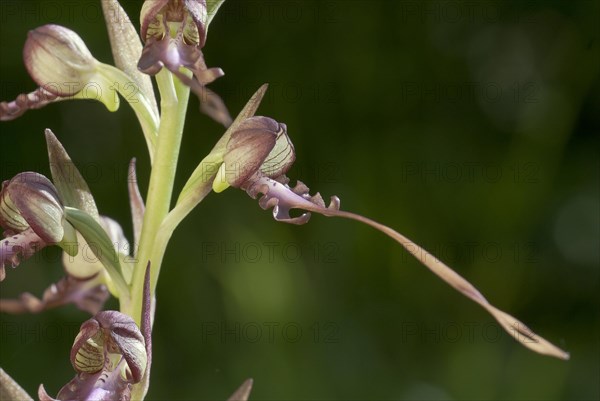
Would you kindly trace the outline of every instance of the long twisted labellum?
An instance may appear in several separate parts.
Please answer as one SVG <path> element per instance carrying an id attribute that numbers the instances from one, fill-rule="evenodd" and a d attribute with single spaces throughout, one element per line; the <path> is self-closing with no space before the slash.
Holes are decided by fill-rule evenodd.
<path id="1" fill-rule="evenodd" d="M 275 220 L 298 224 L 302 224 L 308 221 L 309 213 L 294 218 L 289 215 L 290 209 L 300 209 L 321 214 L 325 216 L 336 216 L 358 221 L 368 225 L 385 234 L 396 241 L 424 265 L 444 281 L 467 297 L 480 305 L 490 313 L 510 335 L 526 347 L 538 353 L 552 356 L 561 359 L 569 359 L 569 354 L 536 334 L 522 322 L 492 305 L 473 285 L 445 264 L 411 240 L 394 230 L 382 224 L 360 215 L 345 211 L 339 210 L 340 203 L 338 197 L 333 197 L 330 206 L 326 207 L 320 195 L 310 196 L 307 187 L 301 183 L 294 189 L 282 183 L 264 176 L 247 185 L 246 190 L 253 197 L 263 194 L 259 202 L 260 206 L 265 209 L 272 207 Z"/>

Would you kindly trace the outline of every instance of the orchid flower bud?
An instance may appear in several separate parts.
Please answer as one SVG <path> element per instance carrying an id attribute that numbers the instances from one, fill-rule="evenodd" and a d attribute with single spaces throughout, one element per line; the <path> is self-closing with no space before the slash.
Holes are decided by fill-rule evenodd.
<path id="1" fill-rule="evenodd" d="M 0 192 L 0 225 L 5 231 L 5 238 L 0 241 L 0 282 L 5 276 L 4 266 L 17 267 L 22 259 L 26 259 L 47 245 L 61 243 L 65 237 L 71 238 L 74 234 L 72 228 L 65 220 L 65 214 L 64 207 L 53 184 L 45 176 L 32 172 L 27 172 L 19 174 L 9 181 L 5 181 Z"/>
<path id="2" fill-rule="evenodd" d="M 40 108 L 52 102 L 68 99 L 88 99 L 97 100 L 103 103 L 109 111 L 116 111 L 119 106 L 119 98 L 111 87 L 114 85 L 115 68 L 102 63 L 95 59 L 81 38 L 76 33 L 69 29 L 58 25 L 48 24 L 37 28 L 29 32 L 23 51 L 25 67 L 32 78 L 40 87 L 32 93 L 19 95 L 15 101 L 0 103 L 0 121 L 15 119 L 30 109 Z"/>
<path id="3" fill-rule="evenodd" d="M 120 104 L 118 93 L 122 95 L 135 112 L 142 127 L 151 155 L 154 154 L 155 140 L 159 119 L 152 91 L 142 82 L 142 88 L 138 87 L 137 82 L 121 70 L 111 65 L 105 64 L 95 59 L 81 38 L 72 30 L 58 25 L 47 24 L 29 32 L 23 53 L 26 68 L 33 79 L 39 86 L 36 90 L 30 93 L 18 95 L 14 101 L 0 103 L 0 121 L 8 121 L 19 117 L 31 109 L 37 109 L 58 101 L 70 99 L 85 99 L 101 101 L 110 112 L 116 111 Z"/>
<path id="4" fill-rule="evenodd" d="M 19 174 L 9 181 L 4 181 L 0 195 L 0 226 L 10 233 L 16 234 L 25 231 L 30 228 L 46 243 L 57 243 L 61 241 L 64 235 L 63 223 L 65 218 L 64 207 L 54 186 L 45 176 L 32 172 L 25 172 Z"/>
<path id="5" fill-rule="evenodd" d="M 229 186 L 241 188 L 253 177 L 260 176 L 275 178 L 282 176 L 287 172 L 295 160 L 295 153 L 294 148 L 287 134 L 287 126 L 267 117 L 257 116 L 244 120 L 232 134 L 227 144 L 227 149 L 223 158 L 224 162 L 221 166 L 213 183 L 213 190 L 220 193 Z"/>
<path id="6" fill-rule="evenodd" d="M 38 28 L 29 32 L 23 51 L 26 68 L 30 75 L 39 85 L 44 87 L 52 93 L 61 96 L 71 96 L 80 91 L 94 76 L 99 63 L 92 55 L 81 38 L 74 32 L 62 26 L 50 24 Z"/>
<path id="7" fill-rule="evenodd" d="M 82 39 L 73 30 L 57 25 L 49 24 L 37 28 L 29 32 L 23 51 L 25 65 L 30 75 L 36 83 L 49 92 L 60 97 L 70 97 L 99 100 L 111 111 L 118 109 L 119 103 L 118 98 L 110 88 L 113 83 L 103 76 L 102 71 L 104 65 L 94 58 Z"/>

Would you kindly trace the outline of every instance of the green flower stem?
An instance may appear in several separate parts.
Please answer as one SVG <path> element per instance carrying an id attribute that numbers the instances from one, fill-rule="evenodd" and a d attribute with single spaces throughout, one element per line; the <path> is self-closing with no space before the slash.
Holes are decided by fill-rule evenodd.
<path id="1" fill-rule="evenodd" d="M 244 120 L 253 116 L 258 108 L 269 85 L 266 84 L 261 86 L 247 103 L 238 116 L 232 124 L 207 156 L 202 160 L 189 179 L 182 190 L 175 206 L 168 214 L 165 218 L 159 230 L 155 240 L 151 259 L 155 262 L 161 263 L 167 245 L 172 234 L 176 228 L 181 222 L 212 190 L 212 183 L 222 163 L 227 143 L 231 135 Z"/>
<path id="2" fill-rule="evenodd" d="M 133 109 L 141 125 L 148 148 L 151 161 L 153 161 L 155 155 L 157 143 L 157 136 L 159 129 L 159 117 L 154 111 L 149 99 L 147 99 L 135 82 L 122 71 L 116 67 L 106 64 L 102 64 L 99 68 L 101 75 L 109 81 L 111 89 L 117 90 Z"/>
<path id="3" fill-rule="evenodd" d="M 155 239 L 159 233 L 162 222 L 169 212 L 176 170 L 190 90 L 164 68 L 157 76 L 157 81 L 161 97 L 161 118 L 156 149 L 155 160 L 152 168 L 148 193 L 146 203 L 146 209 L 137 257 L 138 259 L 133 273 L 132 284 L 132 294 L 130 307 L 125 306 L 128 310 L 122 310 L 140 323 L 141 316 L 144 274 L 148 261 L 151 262 L 151 293 L 153 297 L 160 269 L 162 254 L 158 255 L 153 250 Z"/>
<path id="4" fill-rule="evenodd" d="M 169 241 L 174 231 L 184 218 L 212 191 L 212 182 L 216 176 L 216 172 L 222 161 L 222 155 L 210 153 L 202 162 L 199 167 L 203 172 L 200 176 L 200 183 L 195 183 L 193 191 L 189 191 L 183 196 L 179 198 L 175 207 L 165 218 L 157 234 L 152 251 L 152 255 L 151 260 L 155 263 L 161 264 L 163 256 Z"/>

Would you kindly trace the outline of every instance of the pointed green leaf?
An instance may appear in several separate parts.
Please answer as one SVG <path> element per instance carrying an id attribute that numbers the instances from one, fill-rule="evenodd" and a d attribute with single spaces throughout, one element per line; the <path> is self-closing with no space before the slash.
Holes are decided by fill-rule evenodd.
<path id="1" fill-rule="evenodd" d="M 207 0 L 207 17 L 208 15 L 206 27 L 208 31 L 208 29 L 209 25 L 221 6 L 222 6 L 225 1 L 226 0 Z"/>
<path id="2" fill-rule="evenodd" d="M 129 288 L 123 276 L 118 254 L 114 248 L 114 246 L 107 234 L 97 221 L 84 211 L 70 207 L 65 208 L 67 219 L 84 238 L 90 246 L 90 248 L 106 269 L 109 275 L 115 284 L 119 292 L 119 297 L 129 296 Z"/>
<path id="3" fill-rule="evenodd" d="M 67 153 L 64 148 L 50 129 L 46 129 L 45 133 L 47 144 L 51 171 L 53 182 L 65 206 L 68 206 L 82 210 L 93 217 L 97 221 L 99 221 L 99 213 L 93 197 L 87 184 Z"/>

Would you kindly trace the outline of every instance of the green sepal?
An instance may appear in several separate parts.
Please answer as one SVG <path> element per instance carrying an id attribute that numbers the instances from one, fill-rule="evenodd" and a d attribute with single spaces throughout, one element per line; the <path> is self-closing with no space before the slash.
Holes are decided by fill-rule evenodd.
<path id="1" fill-rule="evenodd" d="M 206 30 L 208 30 L 208 27 L 218 11 L 225 1 L 226 0 L 207 0 L 207 15 Z"/>
<path id="2" fill-rule="evenodd" d="M 97 207 L 88 185 L 79 171 L 62 145 L 50 129 L 46 129 L 45 133 L 48 151 L 51 172 L 53 183 L 57 190 L 64 205 L 85 211 L 99 222 L 99 215 Z"/>

